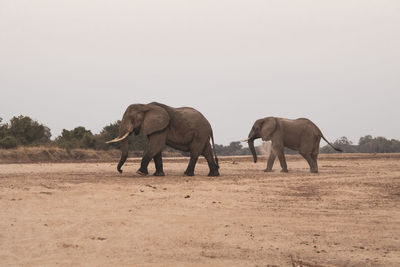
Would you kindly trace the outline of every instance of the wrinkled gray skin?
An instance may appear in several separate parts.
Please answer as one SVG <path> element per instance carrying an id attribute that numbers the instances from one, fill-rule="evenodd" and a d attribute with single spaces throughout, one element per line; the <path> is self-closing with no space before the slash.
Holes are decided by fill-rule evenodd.
<path id="1" fill-rule="evenodd" d="M 287 147 L 293 150 L 297 150 L 306 160 L 309 164 L 311 173 L 318 173 L 318 166 L 317 161 L 319 150 L 319 146 L 321 137 L 332 147 L 338 151 L 342 151 L 335 147 L 325 139 L 320 130 L 313 122 L 305 118 L 294 119 L 296 120 L 272 117 L 266 117 L 255 122 L 248 136 L 248 143 L 254 159 L 254 162 L 257 162 L 257 155 L 254 146 L 254 140 L 261 137 L 263 141 L 267 141 L 271 140 L 272 144 L 272 149 L 267 164 L 266 172 L 271 172 L 276 157 L 277 155 L 283 172 L 288 172 L 287 166 L 284 153 L 284 147 Z"/>
<path id="2" fill-rule="evenodd" d="M 119 137 L 123 137 L 127 133 L 141 134 L 147 136 L 149 141 L 148 146 L 143 156 L 138 173 L 142 175 L 147 175 L 149 162 L 154 159 L 156 169 L 155 176 L 164 176 L 162 160 L 162 149 L 167 145 L 175 149 L 187 152 L 190 152 L 190 161 L 185 172 L 186 176 L 193 176 L 196 163 L 200 154 L 206 158 L 210 170 L 208 176 L 219 176 L 219 170 L 218 160 L 214 150 L 214 140 L 211 126 L 208 121 L 201 113 L 194 109 L 189 107 L 175 108 L 159 103 L 154 102 L 149 104 L 134 104 L 129 106 L 124 113 L 120 126 L 119 133 Z M 121 158 L 116 169 L 122 174 L 122 167 L 128 156 L 128 138 L 121 140 Z M 212 139 L 213 147 L 210 144 L 210 138 Z"/>

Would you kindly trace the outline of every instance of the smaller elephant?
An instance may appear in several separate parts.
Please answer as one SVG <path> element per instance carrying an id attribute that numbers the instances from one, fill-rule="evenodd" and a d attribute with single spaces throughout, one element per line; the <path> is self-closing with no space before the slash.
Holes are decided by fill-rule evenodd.
<path id="1" fill-rule="evenodd" d="M 317 161 L 319 150 L 320 139 L 322 138 L 333 148 L 338 151 L 342 152 L 342 150 L 333 146 L 330 142 L 326 140 L 319 128 L 311 121 L 305 118 L 301 118 L 293 120 L 289 119 L 273 117 L 268 117 L 257 120 L 254 124 L 248 136 L 248 139 L 244 140 L 248 143 L 253 156 L 254 162 L 257 162 L 257 155 L 254 146 L 254 140 L 261 137 L 263 141 L 272 141 L 272 149 L 267 164 L 266 172 L 271 172 L 276 157 L 277 155 L 283 172 L 288 172 L 287 166 L 284 154 L 284 147 L 299 151 L 309 164 L 311 173 L 318 173 L 318 166 Z"/>

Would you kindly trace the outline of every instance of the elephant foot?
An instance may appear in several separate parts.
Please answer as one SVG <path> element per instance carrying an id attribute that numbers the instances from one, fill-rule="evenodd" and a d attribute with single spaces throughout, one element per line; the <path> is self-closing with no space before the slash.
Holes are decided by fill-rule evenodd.
<path id="1" fill-rule="evenodd" d="M 165 173 L 162 171 L 157 171 L 152 175 L 155 176 L 165 176 Z"/>
<path id="2" fill-rule="evenodd" d="M 310 170 L 311 173 L 318 173 L 318 170 Z"/>
<path id="3" fill-rule="evenodd" d="M 144 176 L 148 175 L 148 171 L 147 170 L 143 170 L 139 169 L 137 172 L 137 174 Z"/>
<path id="4" fill-rule="evenodd" d="M 184 174 L 187 176 L 194 176 L 194 172 L 185 171 Z"/>
<path id="5" fill-rule="evenodd" d="M 264 172 L 273 172 L 272 169 L 265 169 Z"/>
<path id="6" fill-rule="evenodd" d="M 210 171 L 208 175 L 209 176 L 219 176 L 220 175 L 218 170 L 212 170 L 214 171 Z"/>
<path id="7" fill-rule="evenodd" d="M 281 172 L 286 173 L 289 171 L 286 169 L 282 169 Z"/>

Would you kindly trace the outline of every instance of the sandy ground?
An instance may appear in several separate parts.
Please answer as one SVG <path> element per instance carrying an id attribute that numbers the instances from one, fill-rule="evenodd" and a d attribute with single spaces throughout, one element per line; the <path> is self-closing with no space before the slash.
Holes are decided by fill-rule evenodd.
<path id="1" fill-rule="evenodd" d="M 182 175 L 188 159 L 165 160 L 164 167 L 167 177 L 141 177 L 136 174 L 138 166 L 137 160 L 130 160 L 121 175 L 116 172 L 116 163 L 20 164 L 0 164 L 0 266 L 231 266 L 400 266 L 400 154 L 390 155 L 339 155 L 321 156 L 319 162 L 320 174 L 310 174 L 305 161 L 296 156 L 288 156 L 289 173 L 280 173 L 277 161 L 273 173 L 263 173 L 267 160 L 262 158 L 257 164 L 252 163 L 250 157 L 220 159 L 221 177 L 207 178 L 208 169 L 203 160 L 198 163 L 195 177 L 186 177 Z M 151 163 L 150 172 L 155 169 Z"/>

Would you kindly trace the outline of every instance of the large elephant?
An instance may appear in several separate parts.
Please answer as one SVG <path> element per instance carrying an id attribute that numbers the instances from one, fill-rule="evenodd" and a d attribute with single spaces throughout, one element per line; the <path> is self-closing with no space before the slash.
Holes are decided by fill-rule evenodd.
<path id="1" fill-rule="evenodd" d="M 133 133 L 147 136 L 149 141 L 148 146 L 143 156 L 139 170 L 137 172 L 142 175 L 147 175 L 149 162 L 154 159 L 156 169 L 155 176 L 164 176 L 162 160 L 162 149 L 167 145 L 173 148 L 190 153 L 190 161 L 185 172 L 186 176 L 193 176 L 196 163 L 200 154 L 206 158 L 210 170 L 208 176 L 219 176 L 219 170 L 218 159 L 215 153 L 214 146 L 214 140 L 211 126 L 207 119 L 198 111 L 189 107 L 174 108 L 160 103 L 153 102 L 149 104 L 135 104 L 128 106 L 124 114 L 120 125 L 118 137 L 108 142 L 121 142 L 121 157 L 116 170 L 122 173 L 121 167 L 125 162 L 128 156 L 128 136 Z M 212 141 L 213 147 L 210 144 L 210 137 Z"/>
<path id="2" fill-rule="evenodd" d="M 265 141 L 272 140 L 272 150 L 269 157 L 265 171 L 269 173 L 272 169 L 276 156 L 278 156 L 283 173 L 288 171 L 284 153 L 284 147 L 287 147 L 293 150 L 297 150 L 306 160 L 310 167 L 310 172 L 317 173 L 318 169 L 317 161 L 319 150 L 319 146 L 321 137 L 332 147 L 336 150 L 342 152 L 340 149 L 335 147 L 327 141 L 318 127 L 313 122 L 305 118 L 294 119 L 296 120 L 272 117 L 266 117 L 255 122 L 248 136 L 247 141 L 255 162 L 257 162 L 257 155 L 254 146 L 254 139 L 261 138 Z"/>

